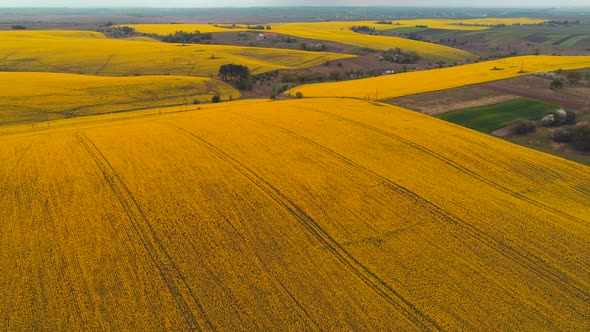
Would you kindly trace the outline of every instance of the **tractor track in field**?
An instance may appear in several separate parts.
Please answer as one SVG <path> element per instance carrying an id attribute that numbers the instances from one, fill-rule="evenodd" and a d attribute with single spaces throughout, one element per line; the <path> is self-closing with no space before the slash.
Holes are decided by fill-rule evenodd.
<path id="1" fill-rule="evenodd" d="M 292 216 L 320 243 L 339 261 L 368 286 L 374 290 L 378 295 L 393 306 L 399 309 L 414 325 L 423 330 L 435 330 L 440 331 L 444 330 L 435 320 L 428 316 L 378 276 L 359 261 L 339 243 L 314 219 L 310 216 L 300 207 L 293 202 L 278 189 L 239 161 L 197 135 L 185 129 L 166 122 L 156 122 L 174 130 L 189 138 L 227 164 L 236 171 L 241 174 Z"/>
<path id="2" fill-rule="evenodd" d="M 237 238 L 241 241 L 245 248 L 247 250 L 252 254 L 261 265 L 270 278 L 279 285 L 282 289 L 303 314 L 307 319 L 309 319 L 317 331 L 321 331 L 322 330 L 319 325 L 311 316 L 308 311 L 296 298 L 282 282 L 272 273 L 270 268 L 258 253 L 248 245 L 246 239 L 240 234 L 238 230 L 228 218 L 224 214 L 220 213 L 221 218 L 228 224 L 234 233 Z"/>
<path id="3" fill-rule="evenodd" d="M 520 265 L 524 268 L 543 278 L 538 272 L 538 266 L 529 266 L 520 260 L 529 261 L 534 264 L 548 265 L 539 258 L 532 254 L 533 258 L 541 263 L 536 263 L 528 257 L 520 253 L 515 249 L 488 235 L 479 229 L 467 223 L 463 220 L 449 213 L 437 205 L 416 193 L 365 167 L 355 162 L 331 149 L 285 128 L 272 124 L 267 123 L 253 117 L 241 114 L 233 113 L 234 114 L 268 126 L 276 129 L 282 132 L 314 146 L 344 162 L 358 172 L 365 175 L 396 193 L 401 193 L 405 197 L 410 197 L 414 202 L 418 201 L 432 211 L 436 213 L 444 220 L 454 225 L 458 225 L 464 229 L 472 238 Z M 554 272 L 549 270 L 547 273 L 563 282 L 570 283 L 564 280 Z M 496 248 L 506 248 L 506 252 L 502 252 Z M 549 268 L 555 270 L 550 265 Z"/>
<path id="4" fill-rule="evenodd" d="M 372 171 L 365 167 L 340 154 L 335 151 L 316 142 L 278 125 L 271 124 L 250 116 L 236 113 L 231 113 L 233 114 L 250 120 L 273 128 L 282 132 L 303 142 L 311 145 L 317 148 L 343 162 L 354 171 L 362 174 L 402 196 L 411 199 L 415 203 L 421 203 L 428 206 L 434 205 L 413 192 Z"/>
<path id="5" fill-rule="evenodd" d="M 112 59 L 117 53 L 113 53 L 107 58 L 106 62 L 99 67 L 95 73 L 95 75 L 99 75 L 108 65 Z"/>
<path id="6" fill-rule="evenodd" d="M 406 191 L 418 199 L 423 201 L 430 206 L 446 220 L 465 229 L 468 234 L 481 243 L 520 265 L 542 279 L 554 284 L 558 283 L 569 289 L 581 299 L 588 302 L 590 295 L 585 286 L 580 284 L 572 278 L 565 276 L 547 262 L 533 254 L 527 256 L 503 241 L 494 238 L 470 224 L 459 218 L 450 214 L 435 204 L 413 192 L 372 171 L 364 169 L 374 176 L 383 179 L 379 182 L 386 183 L 390 183 L 394 186 Z M 417 149 L 432 156 L 457 169 L 466 173 L 499 190 L 509 193 L 534 205 L 564 216 L 564 217 L 579 220 L 583 225 L 583 221 L 564 213 L 527 198 L 487 179 L 464 167 L 422 146 L 389 132 L 358 121 L 328 112 L 313 110 L 313 111 L 328 115 L 344 121 L 353 123 L 371 131 L 379 133 L 387 137 L 404 142 Z M 324 147 L 326 152 L 332 151 L 334 153 L 338 154 L 332 150 Z M 357 164 L 360 169 L 365 168 Z M 502 247 L 504 250 L 497 249 Z M 341 156 L 341 158 L 348 158 Z"/>
<path id="7" fill-rule="evenodd" d="M 160 276 L 177 304 L 185 319 L 189 328 L 203 330 L 201 323 L 209 330 L 216 330 L 207 316 L 202 305 L 193 292 L 181 271 L 158 237 L 153 227 L 128 187 L 112 166 L 108 160 L 92 141 L 83 133 L 76 132 L 75 136 L 93 160 L 102 174 L 105 180 L 127 215 L 131 226 L 151 260 L 158 270 Z M 202 322 L 193 313 L 186 298 L 183 294 L 183 290 L 188 293 L 190 299 L 199 310 Z"/>
<path id="8" fill-rule="evenodd" d="M 60 278 L 63 282 L 69 294 L 75 315 L 78 319 L 82 329 L 88 329 L 87 322 L 83 315 L 80 302 L 76 296 L 76 288 L 73 283 L 72 276 L 75 275 L 71 270 L 73 265 L 68 264 L 60 241 L 55 241 L 56 252 L 54 252 L 55 260 L 59 262 L 58 265 L 61 274 Z M 51 213 L 48 200 L 46 201 L 43 207 L 44 212 L 43 217 L 55 235 L 56 223 Z M 88 291 L 84 295 L 89 298 Z"/>
<path id="9" fill-rule="evenodd" d="M 537 207 L 545 209 L 563 217 L 570 219 L 574 219 L 583 224 L 586 222 L 576 217 L 536 201 L 521 194 L 492 181 L 461 165 L 433 151 L 410 140 L 397 135 L 390 132 L 365 123 L 332 113 L 318 110 L 309 110 L 333 117 L 342 121 L 352 123 L 365 129 L 395 140 L 401 141 L 413 147 L 422 152 L 440 160 L 447 165 L 467 174 L 501 191 L 527 202 Z"/>

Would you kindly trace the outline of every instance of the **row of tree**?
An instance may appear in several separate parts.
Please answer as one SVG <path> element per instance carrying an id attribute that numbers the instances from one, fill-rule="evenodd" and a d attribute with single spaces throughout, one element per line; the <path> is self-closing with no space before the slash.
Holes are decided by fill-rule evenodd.
<path id="1" fill-rule="evenodd" d="M 173 34 L 170 34 L 161 38 L 162 42 L 173 43 L 181 43 L 186 44 L 184 43 L 196 44 L 201 43 L 206 40 L 212 40 L 212 33 L 202 33 L 198 30 L 194 32 L 190 32 L 178 31 Z"/>
<path id="2" fill-rule="evenodd" d="M 103 27 L 101 27 L 96 31 L 101 32 L 110 37 L 115 38 L 124 38 L 133 36 L 135 33 L 135 29 L 127 26 L 112 26 L 112 23 L 111 25 L 107 25 Z"/>
<path id="3" fill-rule="evenodd" d="M 375 28 L 367 26 L 351 26 L 349 29 L 355 32 L 363 32 L 367 33 L 374 32 L 375 30 Z"/>
<path id="4" fill-rule="evenodd" d="M 248 67 L 243 65 L 229 64 L 224 65 L 220 66 L 219 70 L 218 75 L 223 81 L 231 82 L 235 84 L 238 89 L 245 90 L 249 90 L 253 87 L 250 79 L 251 75 Z"/>

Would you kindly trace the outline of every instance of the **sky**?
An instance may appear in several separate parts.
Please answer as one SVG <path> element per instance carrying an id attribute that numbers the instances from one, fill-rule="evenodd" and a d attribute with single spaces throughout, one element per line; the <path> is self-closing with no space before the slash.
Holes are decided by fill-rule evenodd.
<path id="1" fill-rule="evenodd" d="M 220 7 L 253 7 L 276 6 L 417 6 L 440 7 L 564 7 L 573 7 L 577 6 L 590 7 L 590 0 L 497 0 L 493 1 L 485 0 L 414 0 L 410 1 L 404 0 L 307 0 L 224 0 L 137 0 L 18 0 L 0 0 L 0 7 L 128 7 L 181 8 Z"/>

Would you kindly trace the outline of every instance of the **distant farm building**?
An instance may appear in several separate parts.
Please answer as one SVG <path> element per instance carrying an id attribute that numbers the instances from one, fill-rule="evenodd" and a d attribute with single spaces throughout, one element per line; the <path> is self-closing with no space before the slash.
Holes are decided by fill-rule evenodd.
<path id="1" fill-rule="evenodd" d="M 258 33 L 258 38 L 261 39 L 274 39 L 278 37 L 278 35 L 274 33 L 260 33 L 259 35 Z"/>

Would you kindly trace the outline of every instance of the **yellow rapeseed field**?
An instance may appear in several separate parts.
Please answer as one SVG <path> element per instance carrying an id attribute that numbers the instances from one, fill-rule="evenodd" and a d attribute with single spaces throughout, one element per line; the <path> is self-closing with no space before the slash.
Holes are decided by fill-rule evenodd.
<path id="1" fill-rule="evenodd" d="M 171 76 L 107 77 L 54 73 L 0 72 L 0 123 L 5 124 L 27 122 L 27 123 L 108 112 L 118 112 L 169 105 L 179 105 L 194 104 L 195 100 L 201 101 L 210 101 L 213 95 L 219 94 L 222 100 L 235 99 L 240 98 L 240 92 L 220 80 L 205 78 Z"/>
<path id="2" fill-rule="evenodd" d="M 521 24 L 538 24 L 547 21 L 542 19 L 528 18 L 491 18 L 469 19 L 462 20 L 458 19 L 429 19 L 391 20 L 392 24 L 377 24 L 376 21 L 335 21 L 313 22 L 279 23 L 272 23 L 262 24 L 265 26 L 270 25 L 272 30 L 281 30 L 285 28 L 304 30 L 346 30 L 353 26 L 368 26 L 373 27 L 377 30 L 384 30 L 405 27 L 414 27 L 418 25 L 426 26 L 433 29 L 454 30 L 481 30 L 488 29 L 492 26 L 502 24 L 506 25 Z M 259 31 L 247 29 L 248 24 L 137 24 L 121 25 L 134 28 L 138 32 L 165 35 L 172 34 L 178 31 L 192 32 L 197 31 L 204 33 L 251 31 Z"/>
<path id="3" fill-rule="evenodd" d="M 426 26 L 431 29 L 454 30 L 469 30 L 473 31 L 478 30 L 484 30 L 488 29 L 492 26 L 499 25 L 532 25 L 546 22 L 546 20 L 529 18 L 483 18 L 481 19 L 469 19 L 463 20 L 457 19 L 453 20 L 435 19 L 428 19 L 406 20 L 392 21 L 393 24 L 399 23 L 399 25 L 386 25 L 381 24 L 372 25 L 375 29 L 380 30 L 401 27 L 405 27 Z"/>
<path id="4" fill-rule="evenodd" d="M 441 45 L 402 38 L 385 36 L 379 36 L 356 33 L 348 29 L 353 25 L 364 24 L 374 26 L 377 28 L 390 28 L 393 26 L 375 24 L 371 22 L 307 22 L 305 23 L 270 23 L 272 30 L 266 32 L 279 33 L 304 38 L 332 41 L 362 47 L 366 47 L 383 50 L 395 48 L 399 48 L 409 51 L 415 51 L 424 57 L 432 61 L 437 61 L 442 60 L 451 62 L 458 61 L 463 61 L 469 58 L 475 59 L 477 56 L 461 50 Z M 156 24 L 152 25 L 129 25 L 135 27 L 139 32 L 165 34 L 172 33 L 176 31 L 193 31 L 201 25 L 163 24 Z M 231 31 L 237 31 L 234 29 L 228 29 L 218 28 L 210 26 L 216 30 L 208 32 L 220 32 L 216 29 L 221 29 L 226 32 Z"/>
<path id="5" fill-rule="evenodd" d="M 306 38 L 332 41 L 361 47 L 365 47 L 382 50 L 396 48 L 400 48 L 406 51 L 415 51 L 425 58 L 431 61 L 463 61 L 469 58 L 473 59 L 477 58 L 477 56 L 462 50 L 442 45 L 395 37 L 363 34 L 357 33 L 349 29 L 356 22 L 321 22 L 317 23 L 287 23 L 274 25 L 273 31 L 295 36 Z"/>
<path id="6" fill-rule="evenodd" d="M 128 24 L 120 26 L 127 26 L 133 28 L 138 32 L 147 33 L 151 33 L 161 35 L 173 34 L 178 31 L 191 32 L 199 31 L 201 33 L 226 32 L 232 32 L 246 31 L 247 25 L 239 24 L 234 27 L 230 24 L 222 24 L 218 25 L 210 24 Z"/>
<path id="7" fill-rule="evenodd" d="M 589 330 L 590 168 L 530 150 L 427 116 L 381 103 L 349 99 L 302 99 L 282 101 L 243 101 L 205 105 L 192 111 L 171 113 L 171 109 L 60 120 L 46 129 L 11 126 L 0 128 L 0 328 L 4 330 L 276 330 L 441 330 L 500 331 Z"/>
<path id="8" fill-rule="evenodd" d="M 309 33 L 309 31 L 344 31 L 348 30 L 353 26 L 368 26 L 380 30 L 385 30 L 421 26 L 425 26 L 432 29 L 453 30 L 482 30 L 489 29 L 491 26 L 501 24 L 509 25 L 518 24 L 537 24 L 545 22 L 547 20 L 526 18 L 487 18 L 485 19 L 449 20 L 443 19 L 423 19 L 401 20 L 391 20 L 391 24 L 377 24 L 377 21 L 338 21 L 287 23 L 270 23 L 274 30 L 282 31 L 286 29 L 291 30 L 300 30 Z M 141 31 L 143 27 L 137 29 Z"/>
<path id="9" fill-rule="evenodd" d="M 300 92 L 307 97 L 346 97 L 379 100 L 420 93 L 448 89 L 468 85 L 532 74 L 541 71 L 553 71 L 559 69 L 576 69 L 590 67 L 590 56 L 520 56 L 440 69 L 412 72 L 348 81 L 305 85 L 291 89 L 288 93 L 294 94 Z"/>
<path id="10" fill-rule="evenodd" d="M 0 71 L 44 71 L 113 76 L 136 75 L 160 75 L 164 74 L 188 76 L 204 76 L 217 75 L 219 67 L 224 64 L 233 63 L 249 66 L 251 72 L 255 74 L 278 69 L 302 68 L 321 64 L 331 60 L 353 57 L 352 55 L 318 52 L 309 52 L 294 50 L 214 45 L 183 45 L 140 40 L 108 39 L 96 32 L 76 31 L 7 31 L 0 33 Z"/>
<path id="11" fill-rule="evenodd" d="M 468 59 L 475 59 L 477 56 L 461 50 L 441 45 L 388 36 L 378 36 L 356 33 L 350 30 L 350 26 L 368 26 L 380 30 L 409 27 L 424 26 L 435 29 L 460 30 L 481 30 L 488 29 L 490 25 L 504 24 L 508 25 L 515 24 L 536 24 L 544 22 L 544 20 L 527 18 L 488 18 L 484 19 L 452 20 L 429 19 L 409 20 L 394 20 L 391 25 L 387 24 L 378 24 L 374 21 L 338 21 L 316 22 L 280 23 L 269 23 L 272 29 L 266 32 L 280 33 L 305 38 L 334 41 L 346 44 L 377 49 L 384 49 L 399 48 L 409 51 L 415 51 L 431 61 L 446 61 L 450 62 L 461 61 Z M 217 26 L 209 24 L 136 24 L 128 26 L 135 28 L 139 32 L 160 34 L 165 35 L 180 31 L 192 32 L 197 30 L 203 33 L 210 32 L 220 32 L 245 31 L 246 25 L 240 25 L 236 28 L 229 28 L 229 24 Z"/>

